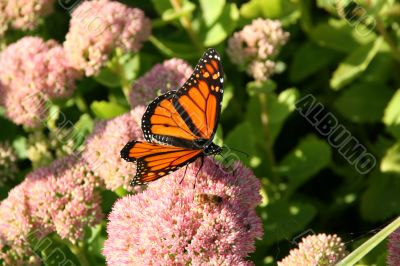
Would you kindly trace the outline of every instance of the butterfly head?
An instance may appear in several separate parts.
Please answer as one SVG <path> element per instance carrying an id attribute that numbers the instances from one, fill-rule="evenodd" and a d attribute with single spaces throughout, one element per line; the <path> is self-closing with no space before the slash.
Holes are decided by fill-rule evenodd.
<path id="1" fill-rule="evenodd" d="M 222 153 L 222 148 L 219 146 L 213 143 L 211 143 L 211 144 L 205 147 L 204 146 L 203 152 L 206 156 L 213 155 L 217 155 Z"/>

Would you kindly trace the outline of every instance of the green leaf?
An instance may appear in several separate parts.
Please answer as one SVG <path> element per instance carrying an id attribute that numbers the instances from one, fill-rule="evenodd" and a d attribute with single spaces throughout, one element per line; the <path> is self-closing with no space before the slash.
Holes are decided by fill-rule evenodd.
<path id="1" fill-rule="evenodd" d="M 261 16 L 260 1 L 261 0 L 252 0 L 242 4 L 240 8 L 240 13 L 241 17 L 247 18 L 250 19 L 255 18 Z"/>
<path id="2" fill-rule="evenodd" d="M 152 3 L 155 9 L 158 13 L 158 14 L 162 15 L 164 12 L 172 7 L 171 4 L 172 3 L 168 0 L 151 0 Z"/>
<path id="3" fill-rule="evenodd" d="M 357 264 L 358 265 L 367 265 L 382 266 L 386 266 L 387 248 L 387 238 L 382 241 L 360 260 Z M 352 246 L 351 250 L 355 250 L 359 247 L 369 239 L 369 237 L 366 237 L 355 241 L 353 245 Z"/>
<path id="4" fill-rule="evenodd" d="M 178 57 L 184 59 L 198 59 L 199 55 L 195 53 L 193 53 L 193 44 L 192 44 L 188 42 L 184 42 L 172 41 L 159 38 L 153 35 L 149 37 L 149 39 L 152 44 L 163 54 L 168 57 Z"/>
<path id="5" fill-rule="evenodd" d="M 381 49 L 377 54 L 360 78 L 365 82 L 378 83 L 384 83 L 388 81 L 392 74 L 392 70 L 394 66 L 394 62 L 391 53 L 387 51 L 381 51 L 384 49 L 385 45 L 383 44 Z"/>
<path id="6" fill-rule="evenodd" d="M 263 240 L 263 244 L 269 245 L 282 240 L 291 240 L 296 243 L 296 235 L 301 235 L 301 232 L 314 217 L 316 213 L 316 209 L 311 205 L 306 203 L 288 202 L 284 200 L 273 202 L 265 207 L 258 209 L 264 226 L 264 233 L 266 237 Z"/>
<path id="7" fill-rule="evenodd" d="M 342 88 L 358 77 L 364 72 L 379 50 L 382 43 L 382 38 L 378 38 L 376 41 L 363 46 L 351 53 L 343 62 L 339 64 L 338 68 L 334 71 L 332 79 L 330 81 L 330 85 L 334 90 L 338 90 Z"/>
<path id="8" fill-rule="evenodd" d="M 87 240 L 88 246 L 87 245 L 87 250 L 91 257 L 96 259 L 96 265 L 103 265 L 105 264 L 104 257 L 102 253 L 104 246 L 104 242 L 106 239 L 105 225 L 104 227 L 103 224 L 99 224 L 94 227 L 88 228 L 89 233 L 87 235 L 91 237 Z"/>
<path id="9" fill-rule="evenodd" d="M 362 259 L 362 258 L 383 241 L 392 233 L 397 229 L 400 227 L 400 217 L 397 218 L 397 219 L 392 222 L 383 229 L 378 233 L 377 233 L 358 248 L 352 252 L 346 257 L 335 266 L 350 266 L 355 264 Z"/>
<path id="10" fill-rule="evenodd" d="M 78 258 L 74 255 L 66 244 L 62 241 L 54 234 L 48 235 L 40 239 L 35 236 L 35 230 L 29 234 L 28 239 L 30 245 L 32 249 L 36 255 L 40 256 L 43 265 L 48 266 L 53 266 L 60 265 L 60 263 L 71 265 L 80 265 Z"/>
<path id="11" fill-rule="evenodd" d="M 229 148 L 233 148 L 237 150 L 240 150 L 250 155 L 250 158 L 243 158 L 243 162 L 247 165 L 250 165 L 250 162 L 255 153 L 255 145 L 256 141 L 253 133 L 255 129 L 252 126 L 249 122 L 243 122 L 235 127 L 227 136 L 224 141 L 224 145 Z M 237 155 L 242 156 L 239 152 Z M 245 139 L 247 141 L 242 141 Z M 234 153 L 236 152 L 231 151 Z"/>
<path id="12" fill-rule="evenodd" d="M 234 89 L 232 85 L 231 84 L 224 86 L 224 93 L 222 102 L 221 111 L 222 112 L 226 109 L 231 99 L 233 98 L 234 94 Z"/>
<path id="13" fill-rule="evenodd" d="M 191 15 L 192 12 L 196 9 L 196 5 L 188 1 L 183 1 L 183 4 L 180 10 L 178 11 L 173 8 L 168 9 L 163 12 L 161 18 L 162 16 L 162 20 L 167 21 L 165 22 L 172 21 L 178 19 L 182 17 Z"/>
<path id="14" fill-rule="evenodd" d="M 400 179 L 398 174 L 390 174 L 376 173 L 371 176 L 369 181 L 368 188 L 362 196 L 361 199 L 361 214 L 364 219 L 372 222 L 383 221 L 393 216 L 394 215 L 398 215 L 400 211 L 399 192 L 400 190 Z"/>
<path id="15" fill-rule="evenodd" d="M 321 8 L 322 8 L 331 13 L 331 14 L 336 16 L 338 13 L 337 7 L 336 6 L 338 2 L 337 2 L 330 0 L 317 0 L 316 2 L 318 7 Z M 343 0 L 339 3 L 342 4 L 350 1 L 352 0 Z"/>
<path id="16" fill-rule="evenodd" d="M 298 90 L 294 88 L 290 88 L 283 91 L 279 94 L 277 98 L 271 97 L 268 102 L 269 124 L 271 138 L 272 144 L 280 132 L 284 122 L 287 118 L 295 109 L 295 103 L 299 96 Z"/>
<path id="17" fill-rule="evenodd" d="M 237 21 L 239 17 L 239 13 L 238 9 L 236 5 L 232 3 L 224 6 L 222 13 L 220 16 L 211 28 L 205 30 L 205 33 L 201 32 L 202 39 L 205 46 L 213 46 L 218 44 L 227 38 L 229 34 L 233 32 L 236 26 Z"/>
<path id="18" fill-rule="evenodd" d="M 94 77 L 96 81 L 105 86 L 109 88 L 116 88 L 121 86 L 121 81 L 122 83 L 120 76 L 114 71 L 107 67 L 103 67 L 99 73 L 99 74 Z"/>
<path id="19" fill-rule="evenodd" d="M 298 50 L 294 55 L 292 64 L 290 66 L 290 70 L 289 74 L 291 81 L 295 82 L 299 82 L 308 77 L 323 69 L 337 59 L 339 54 L 333 50 L 318 46 L 318 45 L 312 42 L 305 42 Z"/>
<path id="20" fill-rule="evenodd" d="M 123 67 L 123 74 L 126 80 L 131 81 L 135 79 L 136 78 L 140 68 L 140 58 L 139 54 L 134 55 L 136 56 L 130 56 L 121 62 L 121 63 Z"/>
<path id="21" fill-rule="evenodd" d="M 286 118 L 292 113 L 295 108 L 295 103 L 297 100 L 299 95 L 297 89 L 292 89 L 283 90 L 277 97 L 273 92 L 266 94 L 267 100 L 267 110 L 269 121 L 268 126 L 271 140 L 272 144 L 273 144 L 281 129 Z M 260 104 L 260 100 L 258 94 L 250 97 L 247 108 L 246 120 L 251 122 L 251 124 L 261 126 L 261 114 L 262 112 Z M 261 145 L 265 145 L 265 141 L 263 133 L 261 129 L 255 131 L 251 134 L 254 134 Z"/>
<path id="22" fill-rule="evenodd" d="M 125 107 L 113 102 L 99 101 L 95 101 L 91 104 L 90 108 L 97 118 L 103 119 L 107 119 L 112 118 L 125 113 L 129 110 Z"/>
<path id="23" fill-rule="evenodd" d="M 212 26 L 217 20 L 221 15 L 224 9 L 226 2 L 225 0 L 214 0 L 211 4 L 210 1 L 204 0 L 200 0 L 200 5 L 202 12 L 202 17 L 205 24 L 208 27 Z"/>
<path id="24" fill-rule="evenodd" d="M 276 84 L 274 81 L 269 79 L 263 82 L 256 82 L 254 81 L 247 83 L 246 89 L 249 94 L 249 95 L 253 95 L 261 93 L 262 94 L 267 94 L 271 93 L 275 90 L 277 85 Z"/>
<path id="25" fill-rule="evenodd" d="M 315 41 L 319 46 L 330 48 L 337 51 L 342 52 L 348 53 L 354 51 L 360 47 L 358 46 L 370 43 L 377 37 L 374 33 L 365 36 L 360 34 L 356 29 L 350 26 L 347 22 L 342 20 L 331 19 L 327 22 L 324 22 L 319 24 L 314 28 L 310 30 L 309 34 L 311 39 Z"/>
<path id="26" fill-rule="evenodd" d="M 92 118 L 87 114 L 82 114 L 77 122 L 75 123 L 74 128 L 75 131 L 78 132 L 84 133 L 85 135 L 89 134 L 92 130 L 94 125 L 94 122 Z"/>
<path id="27" fill-rule="evenodd" d="M 398 139 L 400 139 L 400 89 L 398 89 L 390 101 L 385 109 L 383 119 L 384 124 L 387 126 L 387 130 L 394 136 Z"/>
<path id="28" fill-rule="evenodd" d="M 12 143 L 12 145 L 15 151 L 18 158 L 20 159 L 24 159 L 28 158 L 27 149 L 27 141 L 26 137 L 22 136 L 17 136 Z"/>
<path id="29" fill-rule="evenodd" d="M 277 18 L 282 15 L 282 8 L 283 10 L 282 4 L 286 1 L 276 0 L 269 0 L 267 1 L 259 1 L 259 8 L 261 9 L 263 16 L 270 18 Z"/>
<path id="30" fill-rule="evenodd" d="M 398 142 L 387 150 L 386 154 L 384 156 L 381 161 L 380 168 L 382 172 L 391 172 L 400 173 L 400 142 Z"/>
<path id="31" fill-rule="evenodd" d="M 308 180 L 322 169 L 328 166 L 331 160 L 331 150 L 326 141 L 319 139 L 312 135 L 303 138 L 296 148 L 287 155 L 279 164 L 279 169 L 281 174 L 288 177 L 289 181 L 290 191 L 292 191 L 308 181 Z"/>
<path id="32" fill-rule="evenodd" d="M 283 23 L 295 13 L 299 13 L 297 7 L 298 9 L 298 3 L 293 1 L 271 0 L 252 0 L 241 5 L 240 10 L 240 14 L 243 18 L 252 19 L 259 17 L 271 18 L 280 19 Z"/>
<path id="33" fill-rule="evenodd" d="M 360 123 L 375 122 L 379 122 L 383 115 L 384 109 L 392 94 L 391 89 L 384 84 L 377 83 L 357 82 L 352 85 L 343 92 L 334 104 L 339 113 L 351 121 Z"/>
<path id="34" fill-rule="evenodd" d="M 79 119 L 75 124 L 73 128 L 74 134 L 74 140 L 76 147 L 79 147 L 84 141 L 87 135 L 92 132 L 92 130 L 94 126 L 94 122 L 92 118 L 87 114 L 82 114 Z"/>

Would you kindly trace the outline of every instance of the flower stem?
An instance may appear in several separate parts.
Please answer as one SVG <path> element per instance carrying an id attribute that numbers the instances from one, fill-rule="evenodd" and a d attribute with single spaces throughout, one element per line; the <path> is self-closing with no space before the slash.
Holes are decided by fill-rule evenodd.
<path id="1" fill-rule="evenodd" d="M 192 24 L 190 20 L 187 16 L 186 14 L 185 14 L 181 16 L 180 21 L 182 25 L 188 34 L 193 43 L 199 51 L 203 51 L 205 49 L 199 41 L 196 34 L 193 29 Z M 170 0 L 170 2 L 175 11 L 178 13 L 180 12 L 182 8 L 180 0 Z"/>
<path id="2" fill-rule="evenodd" d="M 81 266 L 90 266 L 90 264 L 85 252 L 85 247 L 83 243 L 83 242 L 79 243 L 77 244 L 79 245 L 74 245 L 70 244 L 69 247 L 71 251 L 77 258 L 80 263 Z"/>
<path id="3" fill-rule="evenodd" d="M 385 28 L 384 24 L 380 18 L 376 17 L 376 24 L 377 30 L 389 46 L 394 56 L 397 61 L 400 61 L 400 51 L 397 47 L 397 46 L 388 33 Z"/>
<path id="4" fill-rule="evenodd" d="M 270 134 L 269 125 L 268 103 L 267 94 L 265 93 L 261 93 L 257 96 L 259 96 L 260 105 L 261 109 L 261 122 L 263 130 L 264 138 L 265 139 L 267 156 L 268 163 L 271 169 L 270 173 L 272 180 L 278 181 L 276 180 L 275 171 L 275 158 L 272 147 L 272 142 Z"/>
<path id="5" fill-rule="evenodd" d="M 81 112 L 87 112 L 88 110 L 88 106 L 83 96 L 79 90 L 76 90 L 75 102 L 76 105 Z"/>
<path id="6" fill-rule="evenodd" d="M 149 41 L 158 49 L 163 53 L 168 56 L 171 57 L 175 56 L 174 52 L 153 35 L 152 34 L 149 38 Z"/>
<path id="7" fill-rule="evenodd" d="M 397 218 L 378 233 L 376 234 L 351 253 L 349 255 L 336 265 L 337 266 L 351 266 L 355 264 L 360 260 L 376 246 L 381 242 L 388 236 L 398 228 L 400 227 L 400 217 Z"/>

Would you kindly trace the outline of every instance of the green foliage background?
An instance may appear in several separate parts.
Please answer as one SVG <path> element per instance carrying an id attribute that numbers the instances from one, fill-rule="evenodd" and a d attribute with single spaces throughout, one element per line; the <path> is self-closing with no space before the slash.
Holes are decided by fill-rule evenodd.
<path id="1" fill-rule="evenodd" d="M 393 0 L 316 0 L 267 0 L 233 1 L 218 0 L 180 1 L 154 0 L 150 1 L 122 1 L 128 5 L 141 8 L 152 19 L 153 29 L 152 37 L 138 54 L 117 54 L 97 78 L 87 78 L 78 82 L 78 88 L 70 99 L 53 103 L 52 109 L 65 113 L 67 118 L 75 123 L 75 128 L 86 135 L 91 131 L 94 121 L 114 117 L 130 109 L 124 95 L 133 81 L 147 71 L 156 63 L 171 57 L 181 57 L 194 65 L 207 47 L 215 47 L 222 54 L 226 85 L 221 121 L 217 142 L 249 153 L 249 158 L 237 153 L 243 162 L 253 169 L 262 182 L 264 201 L 257 209 L 264 222 L 265 238 L 257 243 L 257 249 L 251 258 L 258 265 L 273 265 L 294 247 L 297 237 L 310 232 L 336 233 L 343 238 L 350 251 L 374 233 L 369 230 L 379 228 L 400 213 L 400 88 L 399 84 L 400 38 L 400 4 Z M 280 71 L 264 84 L 258 85 L 231 63 L 225 52 L 228 37 L 257 17 L 279 19 L 290 34 L 289 42 L 283 48 L 278 58 Z M 377 164 L 371 173 L 361 175 L 295 109 L 295 101 L 310 93 L 338 118 L 339 123 L 343 124 L 377 159 Z M 21 180 L 32 167 L 26 156 L 26 137 L 33 132 L 13 124 L 1 114 L 0 119 L 0 141 L 9 140 L 17 150 L 21 171 L 19 180 L 0 188 L 0 199 L 5 198 L 9 189 Z M 55 13 L 45 19 L 38 29 L 31 33 L 9 32 L 2 42 L 10 43 L 25 35 L 37 35 L 62 41 L 68 29 L 69 12 L 58 5 Z M 86 253 L 93 264 L 104 264 L 104 259 L 100 254 L 105 236 L 105 219 L 103 225 L 87 230 Z M 386 253 L 384 241 L 359 263 L 365 265 L 384 265 Z M 109 191 L 103 193 L 103 209 L 107 214 L 118 195 Z M 65 248 L 69 245 L 52 235 L 56 245 Z M 48 122 L 50 128 L 56 126 L 56 120 Z M 69 252 L 70 257 L 80 256 Z M 46 135 L 48 129 L 41 129 Z"/>

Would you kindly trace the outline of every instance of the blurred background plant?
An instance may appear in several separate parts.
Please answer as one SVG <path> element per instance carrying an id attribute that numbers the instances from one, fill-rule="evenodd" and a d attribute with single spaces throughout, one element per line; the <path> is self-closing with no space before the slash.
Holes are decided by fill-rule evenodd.
<path id="1" fill-rule="evenodd" d="M 100 265 L 106 263 L 102 251 L 106 237 L 106 221 L 100 214 L 108 214 L 117 199 L 128 194 L 128 181 L 136 168 L 120 160 L 118 151 L 129 138 L 140 138 L 140 115 L 147 103 L 158 94 L 181 85 L 206 48 L 213 47 L 220 52 L 226 77 L 221 119 L 216 138 L 219 144 L 241 150 L 249 154 L 248 158 L 237 152 L 243 164 L 251 168 L 261 182 L 262 202 L 256 207 L 264 228 L 263 240 L 256 240 L 256 250 L 249 258 L 257 265 L 273 265 L 303 258 L 316 249 L 320 254 L 309 255 L 317 262 L 323 255 L 329 265 L 351 252 L 400 213 L 400 81 L 398 73 L 400 62 L 400 4 L 394 0 L 261 0 L 239 1 L 216 0 L 88 1 L 33 1 L 12 0 L 0 2 L 0 198 L 0 210 L 12 225 L 6 236 L 0 233 L 0 264 L 13 265 L 17 263 L 36 265 L 39 260 L 50 263 L 54 249 L 61 248 L 66 260 L 83 265 Z M 375 158 L 377 163 L 368 173 L 362 174 L 304 117 L 296 111 L 296 101 L 310 94 L 324 107 L 323 113 L 313 113 L 318 120 L 330 111 L 340 124 Z M 47 221 L 31 221 L 29 206 L 37 206 L 40 193 L 55 198 L 59 208 L 78 205 L 83 210 L 76 218 L 60 223 L 62 210 L 55 208 Z M 385 265 L 388 256 L 386 239 L 360 260 L 360 265 Z M 399 255 L 394 243 L 398 240 L 398 234 L 391 236 L 389 265 L 396 265 Z M 90 207 L 71 200 L 74 193 L 89 197 Z M 52 246 L 44 251 L 39 245 L 44 233 L 51 240 Z M 47 230 L 30 238 L 28 231 L 46 225 Z M 27 184 L 37 179 L 38 193 L 30 192 Z M 54 180 L 63 180 L 68 183 L 64 189 L 53 184 Z M 55 170 L 60 165 L 74 165 L 66 172 Z M 324 249 L 331 240 L 339 249 Z M 79 184 L 88 178 L 93 181 L 79 189 Z M 354 150 L 345 151 L 358 157 L 357 145 Z M 47 195 L 53 186 L 57 195 Z M 81 227 L 70 233 L 71 225 Z M 63 194 L 66 200 L 58 200 Z"/>

